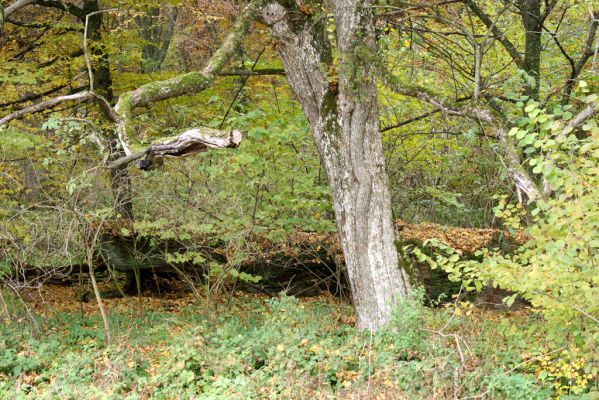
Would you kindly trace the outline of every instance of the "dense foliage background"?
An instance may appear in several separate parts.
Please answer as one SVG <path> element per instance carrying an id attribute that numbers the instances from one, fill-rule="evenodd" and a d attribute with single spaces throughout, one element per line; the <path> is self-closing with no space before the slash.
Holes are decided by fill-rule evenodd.
<path id="1" fill-rule="evenodd" d="M 288 85 L 267 27 L 257 22 L 229 66 L 212 87 L 199 94 L 161 101 L 136 110 L 136 148 L 195 126 L 243 130 L 246 136 L 238 149 L 210 151 L 181 160 L 166 159 L 161 167 L 149 172 L 130 167 L 134 219 L 129 226 L 114 211 L 110 177 L 102 163 L 108 153 L 99 139 L 113 129 L 93 103 L 68 103 L 0 125 L 0 316 L 0 397 L 49 397 L 180 398 L 202 393 L 208 398 L 296 398 L 355 395 L 367 398 L 527 398 L 593 398 L 599 393 L 597 348 L 599 336 L 599 130 L 594 116 L 575 126 L 569 124 L 586 107 L 597 108 L 597 9 L 592 2 L 564 0 L 544 2 L 539 78 L 520 70 L 493 30 L 496 26 L 521 49 L 526 38 L 516 2 L 475 1 L 494 21 L 491 29 L 463 2 L 435 2 L 429 7 L 382 1 L 376 22 L 380 63 L 405 87 L 420 87 L 452 104 L 488 109 L 503 116 L 510 141 L 523 161 L 522 166 L 549 195 L 527 204 L 514 187 L 500 134 L 488 125 L 447 113 L 416 96 L 396 91 L 382 78 L 379 89 L 380 118 L 395 218 L 406 223 L 432 222 L 448 226 L 499 229 L 528 238 L 511 254 L 491 247 L 468 258 L 441 243 L 425 243 L 426 253 L 408 245 L 402 253 L 443 270 L 462 286 L 461 293 L 440 309 L 423 308 L 421 292 L 399 307 L 391 327 L 373 336 L 357 333 L 346 324 L 351 312 L 331 299 L 305 304 L 292 297 L 265 299 L 233 296 L 235 290 L 221 283 L 240 280 L 237 267 L 261 250 L 261 239 L 284 244 L 295 232 L 336 233 L 331 195 L 305 116 Z M 86 26 L 84 18 L 40 0 L 5 19 L 0 37 L 0 117 L 53 96 L 86 90 L 89 81 L 81 42 L 86 30 L 96 86 L 108 100 L 140 85 L 200 69 L 217 48 L 243 5 L 235 0 L 63 2 L 102 11 L 100 25 Z M 205 269 L 204 280 L 190 280 L 202 305 L 151 311 L 142 318 L 128 316 L 134 309 L 110 313 L 113 335 L 127 340 L 104 352 L 105 334 L 97 316 L 47 312 L 27 304 L 25 292 L 41 289 L 46 281 L 90 262 L 101 240 L 101 229 L 117 221 L 117 234 L 175 241 L 185 247 L 165 251 L 173 264 L 188 262 Z M 490 282 L 521 295 L 531 307 L 525 312 L 488 317 L 461 296 Z M 224 261 L 209 257 L 207 247 L 216 243 L 226 250 Z M 240 278 L 251 282 L 260 278 L 246 273 Z M 317 2 L 299 2 L 308 10 Z M 516 295 L 504 299 L 509 307 Z M 26 271 L 39 270 L 32 279 Z"/>

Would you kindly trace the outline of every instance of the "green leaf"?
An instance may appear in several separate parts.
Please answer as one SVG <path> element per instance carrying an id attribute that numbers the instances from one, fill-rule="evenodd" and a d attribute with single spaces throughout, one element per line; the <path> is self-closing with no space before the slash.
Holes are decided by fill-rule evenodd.
<path id="1" fill-rule="evenodd" d="M 527 113 L 529 113 L 534 110 L 538 108 L 536 107 L 540 104 L 534 101 L 532 101 L 525 107 L 524 111 Z"/>

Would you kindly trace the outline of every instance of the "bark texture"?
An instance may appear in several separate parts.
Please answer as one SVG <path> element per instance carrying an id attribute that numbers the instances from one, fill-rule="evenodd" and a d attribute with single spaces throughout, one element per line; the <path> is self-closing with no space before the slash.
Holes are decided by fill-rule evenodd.
<path id="1" fill-rule="evenodd" d="M 517 195 L 520 203 L 524 205 L 532 203 L 541 196 L 541 192 L 532 178 L 523 165 L 522 161 L 515 144 L 503 127 L 501 126 L 497 128 L 497 135 L 503 148 L 504 156 L 503 160 L 507 169 L 508 175 L 514 184 L 516 188 Z"/>
<path id="2" fill-rule="evenodd" d="M 287 9 L 278 3 L 272 3 L 265 7 L 262 14 L 277 40 L 277 48 L 285 68 L 288 80 L 308 119 L 321 160 L 325 168 L 335 207 L 336 220 L 356 311 L 358 328 L 375 331 L 388 322 L 391 309 L 396 301 L 407 294 L 410 284 L 407 273 L 400 269 L 392 222 L 391 201 L 379 128 L 376 81 L 372 63 L 364 54 L 375 50 L 373 18 L 367 2 L 352 0 L 333 1 L 337 38 L 337 45 L 341 58 L 338 66 L 333 65 L 322 19 L 306 17 L 291 8 Z"/>
<path id="3" fill-rule="evenodd" d="M 109 168 L 115 170 L 119 170 L 131 162 L 136 160 L 137 167 L 143 170 L 151 170 L 162 164 L 162 159 L 166 157 L 181 158 L 211 149 L 215 149 L 234 148 L 238 147 L 243 139 L 242 133 L 238 130 L 224 131 L 203 127 L 186 131 L 175 137 L 162 140 L 152 144 L 139 152 L 123 157 L 108 164 Z M 139 159 L 145 156 L 144 160 Z"/>

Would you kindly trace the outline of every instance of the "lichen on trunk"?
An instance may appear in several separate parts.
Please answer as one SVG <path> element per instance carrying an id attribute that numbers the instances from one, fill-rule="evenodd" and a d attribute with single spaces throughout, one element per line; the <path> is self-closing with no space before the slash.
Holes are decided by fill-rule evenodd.
<path id="1" fill-rule="evenodd" d="M 326 25 L 316 23 L 308 16 L 301 17 L 277 3 L 270 3 L 261 14 L 278 41 L 277 49 L 284 65 L 289 82 L 300 103 L 309 122 L 318 151 L 326 172 L 333 199 L 337 225 L 350 283 L 357 319 L 357 328 L 375 331 L 388 322 L 394 303 L 410 289 L 409 276 L 401 269 L 395 244 L 395 233 L 392 222 L 391 201 L 385 169 L 381 136 L 379 130 L 376 79 L 369 61 L 360 57 L 359 47 L 364 45 L 374 50 L 374 22 L 371 8 L 362 2 L 353 0 L 338 0 L 333 2 L 337 37 L 337 47 L 340 57 L 339 65 L 333 65 L 330 46 L 324 41 Z M 326 71 L 339 70 L 339 79 L 327 76 Z"/>

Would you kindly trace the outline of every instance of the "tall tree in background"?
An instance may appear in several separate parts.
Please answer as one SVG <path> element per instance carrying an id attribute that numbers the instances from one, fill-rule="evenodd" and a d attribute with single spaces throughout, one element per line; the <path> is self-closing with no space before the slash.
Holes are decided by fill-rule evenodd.
<path id="1" fill-rule="evenodd" d="M 154 72 L 160 68 L 167 54 L 174 33 L 178 10 L 176 6 L 171 6 L 151 5 L 146 14 L 135 18 L 140 32 L 140 36 L 143 41 L 142 54 L 142 70 L 145 72 Z"/>

